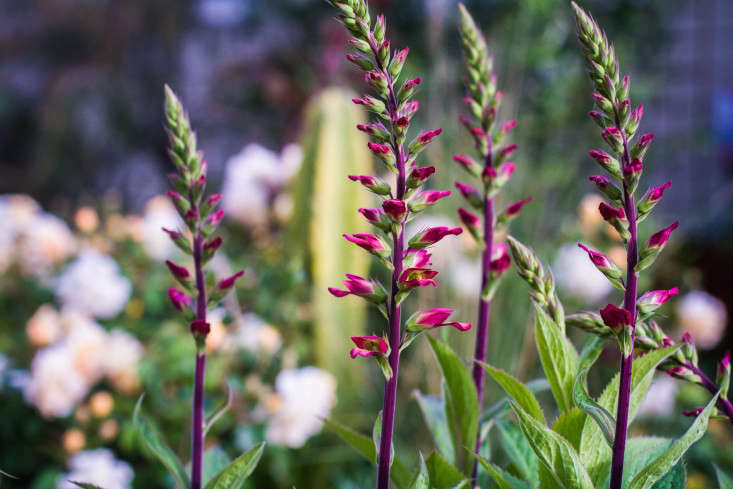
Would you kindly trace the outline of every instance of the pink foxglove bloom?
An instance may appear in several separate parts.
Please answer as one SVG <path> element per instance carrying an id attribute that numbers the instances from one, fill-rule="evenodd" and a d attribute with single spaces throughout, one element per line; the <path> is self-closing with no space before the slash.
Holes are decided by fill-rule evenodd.
<path id="1" fill-rule="evenodd" d="M 209 334 L 210 330 L 210 324 L 203 320 L 197 319 L 192 321 L 190 325 L 190 330 L 192 334 L 195 338 L 205 338 Z"/>
<path id="2" fill-rule="evenodd" d="M 647 246 L 650 248 L 661 248 L 665 246 L 670 237 L 672 232 L 678 228 L 680 222 L 676 221 L 674 223 L 667 227 L 650 236 Z"/>
<path id="3" fill-rule="evenodd" d="M 521 210 L 523 206 L 532 201 L 532 197 L 529 197 L 522 200 L 513 203 L 508 206 L 505 211 L 506 215 L 512 217 L 516 216 Z"/>
<path id="4" fill-rule="evenodd" d="M 404 201 L 396 199 L 391 199 L 383 202 L 382 207 L 387 216 L 395 223 L 400 223 L 405 218 L 407 211 L 407 207 Z"/>
<path id="5" fill-rule="evenodd" d="M 371 234 L 360 233 L 352 235 L 343 235 L 346 240 L 362 248 L 371 253 L 382 256 L 382 255 L 389 254 L 389 246 L 385 243 L 383 239 Z"/>
<path id="6" fill-rule="evenodd" d="M 451 228 L 444 226 L 439 226 L 430 228 L 418 233 L 409 241 L 409 249 L 421 249 L 433 245 L 441 240 L 445 237 L 451 235 L 459 235 L 463 232 L 461 228 Z"/>
<path id="7" fill-rule="evenodd" d="M 459 182 L 455 182 L 456 187 L 464 198 L 473 206 L 479 208 L 483 203 L 483 197 L 477 189 L 472 186 Z"/>
<path id="8" fill-rule="evenodd" d="M 351 338 L 356 347 L 351 349 L 350 354 L 352 359 L 359 357 L 365 358 L 373 356 L 383 356 L 387 354 L 389 350 L 389 347 L 386 341 L 382 338 L 378 336 L 352 336 Z"/>
<path id="9" fill-rule="evenodd" d="M 234 285 L 237 279 L 244 275 L 244 271 L 242 269 L 236 273 L 219 281 L 217 288 L 220 290 L 227 290 L 231 289 Z"/>
<path id="10" fill-rule="evenodd" d="M 459 217 L 461 221 L 469 230 L 472 234 L 481 232 L 480 228 L 481 222 L 478 216 L 463 208 L 459 208 L 458 211 Z"/>
<path id="11" fill-rule="evenodd" d="M 432 254 L 424 249 L 419 250 L 409 250 L 406 255 L 404 262 L 404 266 L 407 268 L 422 268 L 432 265 L 431 260 Z"/>
<path id="12" fill-rule="evenodd" d="M 361 183 L 365 187 L 371 191 L 379 195 L 389 195 L 391 191 L 389 184 L 375 177 L 371 176 L 364 176 L 352 175 L 347 178 L 353 181 Z"/>
<path id="13" fill-rule="evenodd" d="M 637 306 L 642 313 L 649 312 L 659 307 L 669 300 L 673 296 L 678 294 L 679 289 L 676 287 L 668 290 L 657 290 L 649 291 L 640 296 L 637 301 Z"/>
<path id="14" fill-rule="evenodd" d="M 407 179 L 406 184 L 408 188 L 416 188 L 420 186 L 426 182 L 429 177 L 435 173 L 435 167 L 431 166 L 427 166 L 429 167 L 414 168 L 410 173 Z"/>
<path id="15" fill-rule="evenodd" d="M 387 298 L 384 290 L 374 282 L 352 274 L 346 274 L 347 279 L 343 281 L 346 290 L 334 288 L 328 288 L 329 292 L 336 297 L 343 297 L 350 294 L 364 298 L 375 303 L 382 303 Z"/>
<path id="16" fill-rule="evenodd" d="M 476 161 L 471 158 L 467 156 L 461 155 L 454 155 L 452 158 L 455 162 L 462 166 L 465 170 L 474 175 L 477 176 L 481 174 L 482 168 Z"/>
<path id="17" fill-rule="evenodd" d="M 623 207 L 615 208 L 609 205 L 604 202 L 599 204 L 599 211 L 603 219 L 610 222 L 616 220 L 622 220 L 626 219 L 625 213 Z"/>
<path id="18" fill-rule="evenodd" d="M 439 200 L 444 198 L 450 195 L 451 191 L 426 190 L 418 194 L 410 201 L 409 206 L 410 211 L 414 212 L 418 212 L 433 204 Z"/>
<path id="19" fill-rule="evenodd" d="M 439 273 L 431 269 L 414 267 L 412 268 L 408 268 L 403 271 L 399 278 L 399 285 L 401 289 L 411 289 L 417 287 L 422 287 L 429 286 L 437 287 L 437 283 L 432 279 Z"/>
<path id="20" fill-rule="evenodd" d="M 509 120 L 502 124 L 501 128 L 501 132 L 505 134 L 507 134 L 510 132 L 517 126 L 518 122 L 517 120 Z"/>
<path id="21" fill-rule="evenodd" d="M 172 304 L 178 311 L 183 312 L 187 309 L 191 307 L 192 301 L 190 297 L 181 291 L 175 288 L 168 288 L 168 294 L 169 298 Z"/>
<path id="22" fill-rule="evenodd" d="M 592 250 L 580 243 L 577 245 L 585 251 L 586 251 L 591 261 L 596 267 L 601 268 L 611 268 L 615 266 L 611 260 L 605 255 L 601 253 Z"/>
<path id="23" fill-rule="evenodd" d="M 451 326 L 461 331 L 466 331 L 471 328 L 471 324 L 459 322 L 448 322 L 447 319 L 455 312 L 453 309 L 441 308 L 437 308 L 426 311 L 414 313 L 406 322 L 407 330 L 411 332 L 418 332 L 429 329 L 445 326 Z"/>
<path id="24" fill-rule="evenodd" d="M 176 264 L 169 260 L 165 262 L 169 269 L 172 275 L 177 279 L 181 280 L 185 280 L 189 279 L 191 275 L 187 268 Z"/>
<path id="25" fill-rule="evenodd" d="M 605 324 L 613 330 L 618 332 L 623 329 L 631 326 L 631 314 L 625 309 L 620 308 L 612 304 L 609 304 L 600 310 L 600 314 Z"/>

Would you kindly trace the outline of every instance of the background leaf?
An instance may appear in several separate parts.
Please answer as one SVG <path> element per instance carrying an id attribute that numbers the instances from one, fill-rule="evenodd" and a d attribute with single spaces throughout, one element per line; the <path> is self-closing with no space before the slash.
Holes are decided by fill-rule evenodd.
<path id="1" fill-rule="evenodd" d="M 532 486 L 537 486 L 539 482 L 538 475 L 538 461 L 536 456 L 520 427 L 514 423 L 506 420 L 497 420 L 496 424 L 502 443 L 502 447 L 513 465 L 519 477 L 530 482 Z"/>
<path id="2" fill-rule="evenodd" d="M 437 452 L 433 452 L 429 457 L 426 462 L 429 474 L 431 489 L 451 489 L 463 486 L 469 484 L 464 476 L 458 469 L 447 461 Z"/>
<path id="3" fill-rule="evenodd" d="M 443 457 L 451 463 L 455 462 L 455 450 L 447 420 L 445 409 L 445 402 L 443 396 L 432 396 L 422 394 L 419 390 L 415 390 L 414 394 L 436 447 Z"/>
<path id="4" fill-rule="evenodd" d="M 238 457 L 229 465 L 218 473 L 205 487 L 207 489 L 242 489 L 247 479 L 255 469 L 262 455 L 265 445 L 264 441 Z"/>
<path id="5" fill-rule="evenodd" d="M 455 463 L 462 468 L 465 474 L 469 474 L 472 469 L 472 459 L 466 455 L 464 448 L 472 451 L 475 446 L 478 427 L 478 401 L 474 384 L 467 368 L 456 355 L 449 346 L 428 335 L 429 340 L 439 364 L 446 386 L 444 394 L 446 403 L 446 412 L 453 439 L 455 451 Z M 435 483 L 431 475 L 431 483 Z"/>
<path id="6" fill-rule="evenodd" d="M 479 361 L 478 363 L 501 387 L 508 396 L 509 396 L 532 416 L 544 425 L 546 423 L 544 415 L 538 401 L 529 389 L 514 377 L 502 370 Z"/>
<path id="7" fill-rule="evenodd" d="M 536 342 L 540 359 L 546 376 L 550 384 L 554 397 L 561 412 L 566 412 L 574 407 L 572 400 L 572 389 L 577 373 L 577 366 L 578 356 L 576 351 L 567 339 L 559 327 L 540 307 L 535 304 L 536 318 L 535 322 L 536 328 Z"/>
<path id="8" fill-rule="evenodd" d="M 722 471 L 718 466 L 714 465 L 714 469 L 715 469 L 718 481 L 719 489 L 733 489 L 733 479 Z"/>
<path id="9" fill-rule="evenodd" d="M 429 473 L 424 459 L 421 453 L 419 459 L 419 467 L 410 485 L 409 484 L 409 489 L 430 489 Z"/>
<path id="10" fill-rule="evenodd" d="M 483 457 L 474 454 L 474 457 L 479 461 L 482 466 L 489 474 L 498 487 L 500 489 L 531 489 L 532 486 L 529 483 L 516 478 L 499 467 L 494 465 Z"/>

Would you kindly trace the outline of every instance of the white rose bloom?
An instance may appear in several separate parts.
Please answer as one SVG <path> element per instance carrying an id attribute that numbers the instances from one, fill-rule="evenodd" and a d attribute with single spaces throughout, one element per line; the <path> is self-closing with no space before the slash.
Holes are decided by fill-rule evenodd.
<path id="1" fill-rule="evenodd" d="M 231 344 L 235 347 L 254 352 L 263 351 L 268 354 L 272 354 L 278 350 L 282 344 L 282 340 L 278 331 L 254 313 L 246 313 L 242 315 L 241 323 L 232 333 L 232 340 Z"/>
<path id="2" fill-rule="evenodd" d="M 138 367 L 144 352 L 143 345 L 131 334 L 121 329 L 113 329 L 107 336 L 103 350 L 102 365 L 105 374 L 115 388 L 123 392 L 132 392 L 138 387 Z"/>
<path id="3" fill-rule="evenodd" d="M 62 314 L 62 323 L 67 332 L 66 336 L 58 343 L 65 346 L 70 352 L 72 364 L 69 366 L 82 375 L 91 386 L 103 376 L 103 366 L 107 356 L 106 345 L 108 336 L 106 330 L 100 325 L 87 316 L 73 311 L 64 310 Z"/>
<path id="4" fill-rule="evenodd" d="M 606 297 L 613 287 L 603 274 L 591 263 L 586 252 L 573 243 L 564 244 L 558 251 L 552 269 L 559 288 L 570 295 L 589 303 L 596 304 Z"/>
<path id="5" fill-rule="evenodd" d="M 142 222 L 142 244 L 147 253 L 154 259 L 160 261 L 170 258 L 177 254 L 178 249 L 174 242 L 170 239 L 169 235 L 161 229 L 165 228 L 176 231 L 182 227 L 182 221 L 177 211 L 174 206 L 166 196 L 155 196 L 146 203 L 145 209 Z"/>
<path id="6" fill-rule="evenodd" d="M 74 368 L 73 352 L 65 342 L 39 350 L 32 361 L 30 377 L 24 385 L 24 393 L 27 401 L 35 405 L 44 417 L 64 417 L 69 415 L 77 404 L 83 400 L 89 388 L 87 380 L 81 373 Z"/>
<path id="7" fill-rule="evenodd" d="M 288 183 L 300 166 L 302 159 L 302 152 L 298 145 L 287 145 L 279 155 L 257 144 L 249 144 L 239 153 L 231 157 L 227 162 L 224 182 L 222 190 L 222 205 L 227 215 L 244 224 L 252 225 L 265 223 L 267 219 L 272 197 L 281 191 Z"/>
<path id="8" fill-rule="evenodd" d="M 665 375 L 659 377 L 654 380 L 639 410 L 639 416 L 669 416 L 674 413 L 676 406 L 676 400 L 679 384 L 679 382 L 671 377 Z"/>
<path id="9" fill-rule="evenodd" d="M 715 347 L 720 341 L 724 335 L 727 324 L 727 310 L 725 304 L 717 298 L 703 291 L 697 290 L 690 292 L 677 302 L 677 312 L 679 319 L 681 332 L 689 331 L 698 347 L 702 349 L 710 349 Z"/>
<path id="10" fill-rule="evenodd" d="M 115 458 L 114 453 L 108 449 L 96 449 L 77 453 L 69 461 L 70 472 L 62 475 L 57 480 L 56 489 L 78 489 L 78 487 L 69 481 L 85 482 L 96 485 L 105 489 L 130 489 L 134 475 L 132 468 L 125 462 Z"/>
<path id="11" fill-rule="evenodd" d="M 65 268 L 60 276 L 56 279 L 55 288 L 56 295 L 62 304 L 100 318 L 109 318 L 118 315 L 128 302 L 131 292 L 131 285 L 127 278 L 121 275 L 117 264 L 113 258 L 93 250 L 86 250 L 81 252 L 75 260 Z"/>
<path id="12" fill-rule="evenodd" d="M 336 379 L 330 374 L 315 367 L 303 367 L 305 368 L 283 370 L 278 375 L 275 382 L 275 390 L 280 402 L 273 403 L 265 435 L 267 440 L 272 443 L 284 445 L 295 448 L 302 446 L 308 438 L 321 430 L 324 418 L 328 417 L 336 398 Z"/>

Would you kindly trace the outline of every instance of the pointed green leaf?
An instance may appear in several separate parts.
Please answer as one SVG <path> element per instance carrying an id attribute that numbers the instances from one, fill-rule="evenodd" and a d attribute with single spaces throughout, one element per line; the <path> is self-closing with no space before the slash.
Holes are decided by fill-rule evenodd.
<path id="1" fill-rule="evenodd" d="M 381 409 L 378 415 L 373 426 L 372 433 L 372 439 L 374 444 L 375 452 L 378 459 L 379 451 L 381 443 L 381 437 L 382 427 L 383 413 Z M 393 463 L 395 455 L 394 445 L 392 442 L 390 452 L 390 468 Z"/>
<path id="2" fill-rule="evenodd" d="M 468 482 L 464 476 L 451 464 L 446 460 L 437 452 L 433 452 L 429 457 L 426 462 L 429 474 L 431 489 L 452 489 L 467 486 Z"/>
<path id="3" fill-rule="evenodd" d="M 635 437 L 628 440 L 627 444 L 622 485 L 626 489 L 630 482 L 643 468 L 660 455 L 671 445 L 672 440 L 656 437 Z M 653 487 L 653 489 L 684 489 L 685 475 L 684 464 L 680 461 L 666 476 L 658 481 Z M 607 474 L 603 488 L 609 485 L 610 474 Z"/>
<path id="4" fill-rule="evenodd" d="M 562 414 L 553 422 L 552 430 L 564 437 L 573 447 L 577 451 L 579 450 L 582 431 L 586 421 L 587 415 L 583 411 L 578 408 L 573 408 L 573 409 Z"/>
<path id="5" fill-rule="evenodd" d="M 494 465 L 484 458 L 478 455 L 474 454 L 474 456 L 495 482 L 499 489 L 531 489 L 531 484 L 517 478 L 506 472 L 499 467 Z"/>
<path id="6" fill-rule="evenodd" d="M 673 442 L 669 448 L 637 474 L 629 485 L 628 489 L 648 489 L 652 487 L 654 483 L 665 475 L 674 467 L 690 446 L 702 437 L 706 433 L 709 418 L 713 411 L 719 395 L 718 392 L 710 401 L 702 412 L 696 419 L 684 435 Z"/>
<path id="7" fill-rule="evenodd" d="M 536 456 L 520 427 L 514 423 L 506 420 L 497 420 L 496 425 L 501 439 L 502 447 L 507 456 L 512 463 L 516 471 L 521 478 L 530 482 L 532 486 L 537 486 L 539 482 L 537 473 L 538 471 L 538 461 Z"/>
<path id="8" fill-rule="evenodd" d="M 412 480 L 409 486 L 409 489 L 430 489 L 429 472 L 426 463 L 421 453 L 419 456 L 419 468 Z"/>
<path id="9" fill-rule="evenodd" d="M 449 346 L 432 337 L 427 336 L 440 366 L 442 374 L 446 384 L 445 396 L 447 417 L 453 440 L 456 455 L 455 459 L 457 466 L 462 467 L 463 473 L 469 474 L 472 469 L 472 460 L 467 455 L 464 448 L 472 450 L 475 446 L 478 428 L 478 401 L 475 387 L 468 370 Z M 434 485 L 433 476 L 431 480 Z"/>
<path id="10" fill-rule="evenodd" d="M 577 453 L 570 443 L 561 436 L 540 423 L 525 411 L 517 404 L 511 401 L 511 406 L 518 418 L 521 428 L 541 463 L 552 475 L 558 484 L 568 489 L 595 489 Z"/>
<path id="11" fill-rule="evenodd" d="M 733 489 L 733 479 L 722 471 L 718 466 L 714 465 L 714 468 L 716 472 L 719 486 L 719 489 Z"/>
<path id="12" fill-rule="evenodd" d="M 609 446 L 612 447 L 615 429 L 615 419 L 611 413 L 591 398 L 586 391 L 587 385 L 586 379 L 588 372 L 602 352 L 605 341 L 598 337 L 592 337 L 585 346 L 581 354 L 579 370 L 573 389 L 573 400 L 577 407 L 587 414 L 596 422 Z M 577 433 L 582 434 L 582 427 Z"/>
<path id="13" fill-rule="evenodd" d="M 204 489 L 242 489 L 247 479 L 255 469 L 262 455 L 266 443 L 262 442 L 238 457 L 228 466 L 211 479 Z"/>
<path id="14" fill-rule="evenodd" d="M 81 482 L 73 481 L 68 481 L 75 485 L 83 489 L 104 489 L 99 486 L 93 484 Z"/>
<path id="15" fill-rule="evenodd" d="M 484 422 L 502 414 L 510 409 L 508 402 L 511 399 L 508 397 L 504 397 L 482 413 L 481 417 L 481 421 Z M 528 382 L 524 385 L 534 394 L 544 392 L 550 390 L 550 384 L 546 379 L 542 378 L 543 379 L 536 379 Z"/>
<path id="16" fill-rule="evenodd" d="M 451 463 L 454 463 L 454 459 L 455 453 L 450 431 L 447 422 L 444 400 L 442 396 L 434 396 L 424 395 L 416 389 L 414 394 L 436 447 L 443 457 Z"/>
<path id="17" fill-rule="evenodd" d="M 166 468 L 173 475 L 177 488 L 188 488 L 188 476 L 177 456 L 163 440 L 154 425 L 142 417 L 141 412 L 141 407 L 144 393 L 138 400 L 133 413 L 133 424 L 140 435 L 144 444 L 147 448 Z"/>
<path id="18" fill-rule="evenodd" d="M 547 423 L 539 403 L 530 390 L 519 381 L 509 374 L 502 370 L 491 366 L 483 362 L 476 362 L 500 385 L 506 394 L 510 397 L 532 416 L 543 424 Z"/>
<path id="19" fill-rule="evenodd" d="M 604 436 L 594 419 L 587 419 L 582 434 L 579 453 L 589 474 L 596 485 L 600 485 L 607 475 L 612 454 L 611 449 L 604 440 Z M 632 422 L 650 386 L 656 367 L 679 348 L 680 344 L 657 350 L 652 351 L 641 357 L 635 358 L 633 363 L 629 416 L 629 424 Z M 615 412 L 618 402 L 619 378 L 618 373 L 607 386 L 596 402 L 609 412 Z"/>
<path id="20" fill-rule="evenodd" d="M 230 464 L 230 459 L 220 446 L 216 445 L 206 450 L 203 456 L 202 484 L 206 487 L 206 484 Z"/>
<path id="21" fill-rule="evenodd" d="M 561 412 L 565 412 L 573 408 L 572 395 L 573 384 L 577 375 L 577 365 L 578 357 L 577 353 L 560 328 L 547 314 L 542 308 L 535 304 L 536 316 L 536 341 L 539 355 L 546 377 L 550 383 L 553 395 Z"/>

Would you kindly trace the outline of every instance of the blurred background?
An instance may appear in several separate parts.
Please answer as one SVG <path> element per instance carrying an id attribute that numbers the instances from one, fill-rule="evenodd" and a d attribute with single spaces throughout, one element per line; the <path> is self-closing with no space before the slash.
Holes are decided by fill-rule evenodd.
<path id="1" fill-rule="evenodd" d="M 142 453 L 129 419 L 136 400 L 145 391 L 144 408 L 182 459 L 188 455 L 193 343 L 164 293 L 173 284 L 161 262 L 177 253 L 160 226 L 176 226 L 177 216 L 166 198 L 168 163 L 162 113 L 162 84 L 169 83 L 186 105 L 210 168 L 210 188 L 223 193 L 225 253 L 212 265 L 220 276 L 244 267 L 245 280 L 214 316 L 207 377 L 208 409 L 214 410 L 233 391 L 234 407 L 208 434 L 211 460 L 232 456 L 264 439 L 270 443 L 249 487 L 359 489 L 372 484 L 372 467 L 320 428 L 326 416 L 368 432 L 381 403 L 381 374 L 372 362 L 348 360 L 349 334 L 381 332 L 382 319 L 355 299 L 334 300 L 326 291 L 348 273 L 369 274 L 371 262 L 346 244 L 339 234 L 367 230 L 355 210 L 373 201 L 345 175 L 375 171 L 363 139 L 352 126 L 366 118 L 349 100 L 367 87 L 344 57 L 346 34 L 325 2 L 310 0 L 36 0 L 2 0 L 0 10 L 0 469 L 21 478 L 2 480 L 3 488 L 66 489 L 65 479 L 93 480 L 109 489 L 173 487 L 160 465 Z M 657 133 L 645 163 L 646 185 L 674 182 L 655 214 L 640 227 L 643 237 L 679 218 L 681 225 L 657 266 L 643 277 L 642 289 L 680 287 L 682 293 L 665 308 L 664 330 L 677 339 L 687 330 L 696 338 L 704 368 L 711 372 L 733 338 L 727 317 L 733 305 L 733 218 L 729 212 L 733 198 L 733 4 L 722 0 L 588 0 L 583 3 L 605 27 L 632 82 L 632 102 L 646 105 L 641 131 Z M 511 230 L 553 268 L 568 313 L 620 299 L 575 244 L 581 239 L 625 264 L 623 247 L 596 215 L 599 198 L 586 177 L 598 171 L 585 152 L 601 146 L 596 127 L 586 114 L 592 105 L 568 3 L 558 0 L 479 0 L 465 2 L 487 34 L 505 101 L 501 117 L 520 120 L 515 133 L 517 171 L 505 194 L 507 202 L 533 195 Z M 454 0 L 371 0 L 371 9 L 385 12 L 394 47 L 410 46 L 405 76 L 423 76 L 417 127 L 445 129 L 421 160 L 437 167 L 436 188 L 450 188 L 463 174 L 452 166 L 451 154 L 471 152 L 470 141 L 459 129 L 456 116 L 462 111 L 462 74 Z M 538 376 L 526 288 L 512 270 L 495 301 L 490 341 L 490 361 L 528 381 Z M 474 322 L 478 251 L 467 236 L 437 246 L 434 259 L 441 288 L 424 292 L 406 307 L 447 306 L 458 308 L 461 320 Z M 439 378 L 433 356 L 423 344 L 408 351 L 401 371 L 397 447 L 410 460 L 431 447 L 412 391 L 440 392 Z M 658 376 L 634 432 L 679 435 L 690 422 L 678 412 L 704 403 L 707 392 Z M 689 488 L 713 487 L 712 461 L 730 472 L 733 464 L 731 425 L 718 421 L 688 455 Z M 456 222 L 457 197 L 437 206 L 413 226 Z M 615 352 L 609 351 L 591 377 L 591 392 L 598 393 L 616 367 Z M 442 333 L 468 357 L 474 334 Z"/>

